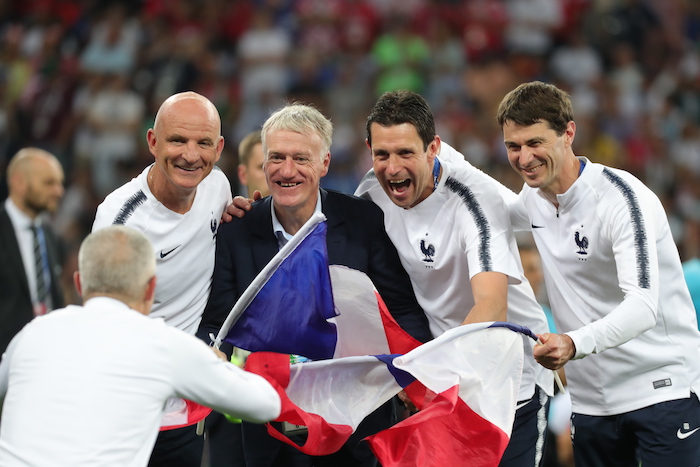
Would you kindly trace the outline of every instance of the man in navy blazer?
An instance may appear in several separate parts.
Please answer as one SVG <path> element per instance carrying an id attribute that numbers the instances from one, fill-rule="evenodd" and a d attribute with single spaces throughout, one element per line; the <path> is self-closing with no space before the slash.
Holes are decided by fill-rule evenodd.
<path id="1" fill-rule="evenodd" d="M 0 281 L 2 291 L 0 295 L 0 354 L 4 352 L 11 339 L 34 317 L 64 306 L 60 278 L 62 263 L 58 239 L 49 226 L 41 217 L 42 213 L 55 211 L 64 192 L 63 185 L 64 174 L 61 165 L 52 154 L 37 148 L 24 148 L 17 153 L 9 163 L 7 172 L 9 196 L 0 207 L 0 251 Z M 47 275 L 50 279 L 47 285 L 50 298 L 42 302 L 37 298 L 37 284 L 32 232 L 31 227 L 42 227 L 48 263 Z"/>
<path id="2" fill-rule="evenodd" d="M 295 104 L 280 109 L 268 119 L 262 129 L 263 149 L 265 156 L 264 168 L 271 196 L 257 201 L 246 215 L 221 226 L 217 235 L 216 262 L 211 292 L 198 334 L 203 338 L 210 333 L 216 334 L 235 302 L 262 269 L 279 250 L 304 224 L 317 211 L 322 211 L 327 218 L 327 244 L 329 263 L 342 265 L 365 272 L 373 282 L 397 322 L 413 337 L 424 342 L 431 338 L 426 317 L 417 302 L 409 277 L 401 265 L 397 251 L 386 234 L 382 211 L 373 203 L 353 196 L 319 188 L 320 178 L 326 175 L 329 166 L 332 125 L 319 111 L 310 106 Z M 365 442 L 358 444 L 365 437 L 389 426 L 395 422 L 395 415 L 391 404 L 386 404 L 368 417 L 342 449 L 335 455 L 312 459 L 267 435 L 265 427 L 243 424 L 243 438 L 246 466 L 253 467 L 281 465 L 290 466 L 376 466 L 376 460 Z"/>

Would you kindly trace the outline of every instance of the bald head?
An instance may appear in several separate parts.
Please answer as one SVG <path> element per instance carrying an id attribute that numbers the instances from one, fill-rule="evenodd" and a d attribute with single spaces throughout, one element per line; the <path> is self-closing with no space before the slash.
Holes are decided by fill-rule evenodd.
<path id="1" fill-rule="evenodd" d="M 64 192 L 63 184 L 64 176 L 61 164 L 50 152 L 37 148 L 30 147 L 19 150 L 9 163 L 7 172 L 9 195 L 14 204 L 32 219 L 44 211 L 55 212 Z"/>
<path id="2" fill-rule="evenodd" d="M 188 91 L 175 94 L 166 99 L 161 105 L 156 115 L 154 125 L 154 129 L 157 133 L 162 126 L 164 120 L 189 108 L 199 108 L 204 109 L 210 122 L 215 122 L 218 134 L 220 135 L 221 129 L 220 117 L 218 111 L 212 102 L 204 96 L 192 91 Z"/>
<path id="3" fill-rule="evenodd" d="M 130 305 L 144 300 L 149 282 L 155 276 L 155 255 L 150 242 L 144 234 L 134 229 L 120 225 L 114 225 L 87 235 L 80 248 L 78 259 L 79 263 L 78 267 L 81 293 L 85 300 L 97 296 L 107 296 L 116 298 Z"/>

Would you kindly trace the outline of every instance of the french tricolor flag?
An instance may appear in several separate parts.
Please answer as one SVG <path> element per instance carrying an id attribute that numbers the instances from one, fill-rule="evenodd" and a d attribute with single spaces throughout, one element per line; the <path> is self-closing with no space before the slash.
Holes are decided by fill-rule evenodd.
<path id="1" fill-rule="evenodd" d="M 270 262 L 236 303 L 213 343 L 218 346 L 223 340 L 251 352 L 245 370 L 261 374 L 277 388 L 283 401 L 282 412 L 278 420 L 308 427 L 307 441 L 300 447 L 268 424 L 270 434 L 311 455 L 326 455 L 338 450 L 366 416 L 404 389 L 420 411 L 400 423 L 369 438 L 369 443 L 383 466 L 441 466 L 454 464 L 455 458 L 468 465 L 497 466 L 508 442 L 512 427 L 523 362 L 523 334 L 506 323 L 480 323 L 456 328 L 423 345 L 399 328 L 365 273 L 340 266 L 328 266 L 325 238 L 325 217 L 318 212 Z M 301 355 L 313 361 L 290 364 L 290 354 Z"/>
<path id="2" fill-rule="evenodd" d="M 261 351 L 300 355 L 312 360 L 319 360 L 349 356 L 407 352 L 421 344 L 400 328 L 388 311 L 369 278 L 364 273 L 341 266 L 328 264 L 325 215 L 316 212 L 310 219 L 264 268 L 237 301 L 214 340 L 216 348 L 225 341 L 239 348 L 254 352 Z"/>
<path id="3" fill-rule="evenodd" d="M 361 356 L 291 364 L 287 355 L 266 353 L 251 353 L 245 369 L 262 375 L 276 387 L 282 399 L 282 414 L 278 420 L 308 427 L 308 439 L 299 450 L 311 455 L 327 455 L 339 449 L 364 418 L 404 388 L 420 411 L 392 427 L 372 436 L 368 440 L 382 466 L 419 466 L 424 467 L 453 465 L 456 458 L 464 465 L 497 466 L 508 443 L 514 418 L 517 392 L 522 371 L 524 336 L 504 323 L 479 323 L 457 327 L 403 355 Z M 297 446 L 283 434 L 268 425 L 271 435 L 292 445 Z"/>
<path id="4" fill-rule="evenodd" d="M 176 397 L 170 397 L 166 403 L 161 418 L 161 424 L 160 431 L 165 431 L 183 427 L 193 425 L 205 419 L 212 411 L 212 409 L 189 400 Z"/>

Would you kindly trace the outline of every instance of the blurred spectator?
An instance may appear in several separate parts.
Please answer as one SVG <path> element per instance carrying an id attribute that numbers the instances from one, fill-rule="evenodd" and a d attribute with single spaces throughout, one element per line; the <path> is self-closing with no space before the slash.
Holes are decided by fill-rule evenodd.
<path id="1" fill-rule="evenodd" d="M 686 282 L 687 283 L 696 312 L 698 321 L 700 324 L 700 259 L 696 257 L 683 262 L 683 270 Z"/>
<path id="2" fill-rule="evenodd" d="M 125 5 L 115 2 L 105 11 L 103 18 L 93 26 L 88 42 L 81 56 L 81 68 L 87 72 L 104 73 L 127 73 L 133 70 L 135 62 L 135 57 L 140 38 L 140 29 L 138 24 L 132 19 L 127 18 Z"/>
<path id="3" fill-rule="evenodd" d="M 340 5 L 342 9 L 340 16 L 342 20 L 339 25 L 342 32 L 341 39 L 344 50 L 348 51 L 352 50 L 366 53 L 377 36 L 381 26 L 381 20 L 376 9 L 369 0 L 343 0 Z"/>
<path id="4" fill-rule="evenodd" d="M 649 38 L 659 30 L 660 24 L 659 16 L 646 0 L 620 0 L 614 3 L 605 20 L 606 32 L 613 43 L 626 43 L 633 46 L 636 60 L 641 60 L 650 44 Z"/>
<path id="5" fill-rule="evenodd" d="M 86 121 L 91 131 L 89 155 L 94 187 L 99 196 L 104 196 L 131 178 L 126 168 L 135 161 L 140 125 L 144 117 L 145 105 L 143 97 L 129 88 L 126 75 L 114 74 L 105 77 L 105 84 L 88 104 L 86 111 Z"/>
<path id="6" fill-rule="evenodd" d="M 240 64 L 240 75 L 242 95 L 244 99 L 256 101 L 260 100 L 263 94 L 269 94 L 273 97 L 282 96 L 286 91 L 288 84 L 288 61 L 292 46 L 291 38 L 287 32 L 273 23 L 272 11 L 261 7 L 255 11 L 250 29 L 242 35 L 237 45 L 237 53 Z"/>
<path id="7" fill-rule="evenodd" d="M 332 78 L 332 74 L 329 68 L 324 66 L 321 55 L 314 49 L 302 49 L 293 55 L 294 59 L 294 64 L 291 71 L 290 82 L 287 92 L 287 97 L 292 101 L 304 102 L 312 105 L 317 108 L 325 109 L 325 90 Z"/>
<path id="8" fill-rule="evenodd" d="M 430 105 L 433 112 L 439 112 L 451 101 L 455 101 L 459 104 L 461 99 L 466 93 L 463 86 L 462 73 L 468 67 L 461 39 L 452 29 L 449 24 L 444 24 L 437 18 L 433 18 L 427 22 L 427 43 L 430 50 L 425 96 Z"/>
<path id="9" fill-rule="evenodd" d="M 342 46 L 343 38 L 342 16 L 344 0 L 296 0 L 295 5 L 295 13 L 299 23 L 297 29 L 295 41 L 301 50 L 312 51 L 319 57 L 331 57 L 337 54 Z"/>
<path id="10" fill-rule="evenodd" d="M 563 15 L 560 0 L 508 0 L 505 4 L 507 9 L 509 21 L 506 27 L 505 36 L 506 45 L 510 51 L 528 55 L 542 57 L 548 53 L 553 43 L 553 31 L 560 27 L 563 21 Z"/>
<path id="11" fill-rule="evenodd" d="M 398 89 L 405 89 L 419 93 L 424 92 L 426 81 L 425 73 L 428 68 L 430 51 L 425 40 L 411 29 L 409 17 L 399 14 L 395 14 L 386 19 L 386 32 L 377 38 L 372 47 L 372 55 L 378 67 L 377 80 L 374 92 L 378 96 L 385 92 Z"/>
<path id="12" fill-rule="evenodd" d="M 584 86 L 588 87 L 595 86 L 597 82 L 601 79 L 603 72 L 603 66 L 602 59 L 597 51 L 586 42 L 581 30 L 574 30 L 567 37 L 566 42 L 555 49 L 549 60 L 550 67 L 553 74 L 553 78 L 559 80 L 569 89 L 575 88 L 579 86 Z"/>
<path id="13" fill-rule="evenodd" d="M 239 162 L 237 172 L 241 187 L 245 192 L 241 195 L 253 198 L 254 191 L 259 190 L 263 197 L 270 195 L 263 169 L 264 155 L 262 148 L 262 142 L 260 130 L 257 130 L 250 133 L 239 143 L 238 150 L 238 154 Z"/>
<path id="14" fill-rule="evenodd" d="M 503 34 L 508 22 L 508 13 L 504 0 L 475 0 L 464 3 L 463 10 L 458 16 L 465 17 L 462 30 L 463 48 L 469 62 L 476 62 L 491 59 L 502 54 L 505 46 Z"/>
<path id="15" fill-rule="evenodd" d="M 695 177 L 700 177 L 700 129 L 697 125 L 687 122 L 683 126 L 680 134 L 677 139 L 673 140 L 669 151 L 672 161 L 682 170 L 686 170 L 692 173 Z"/>
<path id="16" fill-rule="evenodd" d="M 608 80 L 615 94 L 616 104 L 623 118 L 633 119 L 641 113 L 644 109 L 643 87 L 644 83 L 644 76 L 640 64 L 636 61 L 633 48 L 629 43 L 622 42 L 617 44 L 613 45 L 611 52 L 611 68 L 608 76 Z"/>

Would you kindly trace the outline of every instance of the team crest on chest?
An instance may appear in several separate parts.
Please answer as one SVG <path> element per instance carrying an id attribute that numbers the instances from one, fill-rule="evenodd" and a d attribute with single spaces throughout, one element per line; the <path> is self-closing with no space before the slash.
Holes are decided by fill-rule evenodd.
<path id="1" fill-rule="evenodd" d="M 574 234 L 574 241 L 577 247 L 577 251 L 576 252 L 579 256 L 581 260 L 585 260 L 585 258 L 588 254 L 589 242 L 588 238 L 582 233 L 582 229 L 577 229 Z"/>
<path id="2" fill-rule="evenodd" d="M 425 239 L 421 239 L 420 246 L 421 251 L 424 256 L 422 260 L 425 263 L 434 263 L 433 257 L 435 256 L 435 248 L 433 244 L 426 244 Z"/>
<path id="3" fill-rule="evenodd" d="M 214 216 L 214 212 L 212 212 L 212 217 L 211 219 L 210 226 L 212 234 L 212 238 L 215 239 L 216 237 L 217 232 L 218 228 L 218 219 Z"/>

